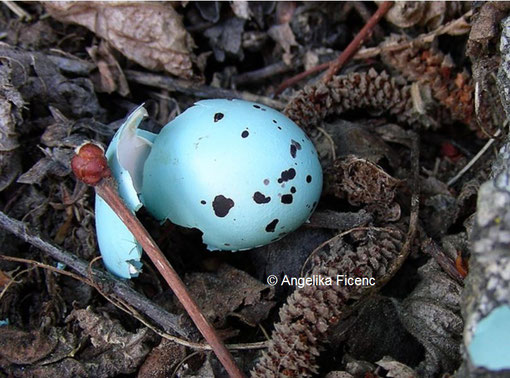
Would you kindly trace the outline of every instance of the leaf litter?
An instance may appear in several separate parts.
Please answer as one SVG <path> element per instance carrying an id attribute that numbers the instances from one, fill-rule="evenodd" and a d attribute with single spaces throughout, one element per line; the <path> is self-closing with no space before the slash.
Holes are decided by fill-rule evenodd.
<path id="1" fill-rule="evenodd" d="M 74 148 L 90 138 L 107 145 L 124 116 L 137 105 L 145 101 L 152 119 L 165 120 L 204 96 L 255 98 L 284 105 L 286 114 L 302 127 L 317 147 L 325 174 L 325 190 L 312 220 L 288 237 L 257 250 L 235 254 L 206 252 L 194 233 L 175 227 L 163 228 L 141 214 L 180 273 L 204 312 L 230 344 L 235 342 L 235 355 L 243 370 L 256 376 L 306 376 L 316 374 L 329 377 L 386 376 L 434 376 L 454 373 L 465 357 L 460 353 L 463 327 L 460 304 L 464 276 L 470 270 L 468 241 L 478 188 L 488 177 L 495 154 L 490 148 L 453 184 L 448 183 L 489 140 L 501 132 L 505 117 L 496 80 L 500 23 L 508 14 L 508 6 L 493 3 L 477 6 L 459 2 L 397 3 L 359 53 L 367 60 L 352 60 L 326 83 L 317 72 L 269 99 L 283 81 L 339 55 L 378 6 L 371 2 L 358 7 L 348 3 L 244 2 L 229 3 L 20 3 L 31 19 L 17 19 L 19 12 L 2 3 L 0 20 L 0 202 L 5 213 L 26 223 L 27 228 L 87 263 L 97 254 L 91 190 L 77 185 L 68 167 Z M 177 373 L 181 376 L 221 376 L 225 374 L 215 357 L 203 348 L 180 306 L 148 267 L 130 285 L 144 296 L 139 307 L 178 316 L 191 340 L 175 339 L 156 319 L 137 311 L 107 290 L 93 291 L 87 277 L 78 280 L 32 264 L 36 262 L 55 268 L 59 262 L 2 231 L 4 254 L 27 259 L 23 264 L 0 260 L 0 271 L 10 284 L 1 286 L 0 320 L 10 323 L 0 327 L 0 372 L 16 376 L 117 376 L 164 377 Z M 309 287 L 268 287 L 266 276 L 335 275 L 340 271 L 362 276 L 373 275 L 387 285 L 371 291 Z M 419 220 L 411 202 L 419 194 Z M 11 283 L 9 271 L 23 271 Z M 156 131 L 162 126 L 151 120 L 150 127 Z"/>

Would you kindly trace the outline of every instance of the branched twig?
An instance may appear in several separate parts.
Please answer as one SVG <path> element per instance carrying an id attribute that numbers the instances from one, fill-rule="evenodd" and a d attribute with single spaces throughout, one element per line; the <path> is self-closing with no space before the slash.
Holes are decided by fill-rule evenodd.
<path id="1" fill-rule="evenodd" d="M 0 260 L 29 264 L 35 267 L 42 268 L 63 275 L 73 278 L 93 287 L 106 299 L 111 303 L 123 311 L 134 317 L 147 327 L 160 336 L 177 344 L 197 350 L 213 350 L 209 344 L 189 341 L 169 334 L 155 327 L 151 324 L 134 308 L 121 298 L 114 298 L 102 291 L 98 284 L 92 280 L 56 267 L 33 260 L 4 255 L 0 255 Z M 248 350 L 259 349 L 267 347 L 267 342 L 256 342 L 254 343 L 246 343 L 228 344 L 227 348 L 231 350 Z M 29 271 L 29 268 L 18 273 L 10 280 L 9 285 L 22 273 Z M 95 258 L 89 265 L 89 271 L 92 273 L 92 264 L 99 258 Z M 6 285 L 3 291 L 8 290 Z M 92 274 L 88 275 L 92 278 Z M 0 293 L 0 298 L 3 296 Z"/>
<path id="2" fill-rule="evenodd" d="M 420 35 L 412 40 L 403 42 L 401 41 L 387 43 L 374 47 L 361 49 L 351 58 L 355 60 L 361 60 L 375 57 L 384 52 L 399 51 L 413 46 L 417 44 L 429 43 L 439 36 L 445 34 L 460 35 L 470 32 L 470 26 L 466 19 L 472 16 L 472 9 L 460 17 L 428 33 Z M 275 92 L 275 96 L 279 94 L 289 87 L 297 83 L 312 74 L 320 72 L 328 68 L 336 60 L 332 60 L 311 68 L 292 77 L 282 82 Z"/>
<path id="3" fill-rule="evenodd" d="M 467 20 L 472 16 L 473 11 L 471 9 L 459 18 L 449 22 L 446 24 L 428 33 L 422 34 L 412 40 L 391 42 L 375 47 L 360 49 L 352 58 L 358 60 L 372 58 L 377 56 L 384 52 L 390 52 L 403 50 L 416 45 L 420 45 L 433 42 L 438 36 L 445 34 L 459 35 L 467 33 L 470 31 L 470 26 Z"/>
<path id="4" fill-rule="evenodd" d="M 124 282 L 117 279 L 111 275 L 93 268 L 95 282 L 101 290 L 109 294 L 113 294 L 118 297 L 129 303 L 140 312 L 144 314 L 168 332 L 174 332 L 186 338 L 192 337 L 194 333 L 191 329 L 185 327 L 182 323 L 181 317 L 167 312 L 159 306 L 150 301 L 144 296 L 132 289 Z M 54 259 L 72 268 L 82 276 L 87 278 L 88 272 L 88 263 L 76 256 L 66 251 L 43 239 L 38 235 L 33 233 L 24 223 L 11 218 L 4 213 L 0 211 L 0 227 L 39 249 L 46 253 Z"/>

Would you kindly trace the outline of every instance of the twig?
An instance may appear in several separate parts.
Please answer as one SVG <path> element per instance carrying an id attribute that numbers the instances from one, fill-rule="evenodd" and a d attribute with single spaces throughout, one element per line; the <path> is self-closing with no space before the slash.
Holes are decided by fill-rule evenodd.
<path id="1" fill-rule="evenodd" d="M 469 162 L 452 178 L 447 182 L 447 186 L 451 186 L 452 185 L 465 173 L 473 166 L 476 162 L 487 150 L 494 142 L 496 140 L 495 138 L 491 138 Z M 494 137 L 498 137 L 501 133 L 501 129 L 499 129 L 494 133 Z"/>
<path id="2" fill-rule="evenodd" d="M 17 4 L 15 3 L 17 2 L 7 0 L 7 1 L 4 0 L 3 3 L 14 13 L 22 20 L 31 21 L 32 19 L 31 15 L 28 13 Z"/>
<path id="3" fill-rule="evenodd" d="M 276 96 L 283 92 L 287 88 L 295 84 L 305 78 L 315 73 L 320 72 L 328 68 L 333 61 L 330 61 L 311 68 L 288 79 L 282 82 L 278 88 L 274 91 L 274 96 Z"/>
<path id="4" fill-rule="evenodd" d="M 168 90 L 172 92 L 178 92 L 202 98 L 237 98 L 260 103 L 279 110 L 283 109 L 285 105 L 283 102 L 271 99 L 267 97 L 256 95 L 248 92 L 229 90 L 221 88 L 217 88 L 205 85 L 198 85 L 188 81 L 178 79 L 174 79 L 167 76 L 159 75 L 150 73 L 131 70 L 124 71 L 127 80 L 140 84 Z"/>
<path id="5" fill-rule="evenodd" d="M 422 251 L 427 254 L 430 255 L 449 276 L 456 281 L 462 285 L 464 280 L 460 272 L 456 268 L 455 264 L 442 250 L 430 237 L 429 239 L 422 242 L 421 247 Z"/>
<path id="6" fill-rule="evenodd" d="M 34 269 L 33 267 L 26 269 L 16 273 L 13 277 L 10 278 L 10 280 L 4 287 L 0 293 L 0 301 L 11 286 L 15 283 L 19 283 L 19 282 L 15 280 L 22 275 Z"/>
<path id="7" fill-rule="evenodd" d="M 4 255 L 0 255 L 0 259 L 6 261 L 17 262 L 31 265 L 73 278 L 93 287 L 111 303 L 123 311 L 134 317 L 158 335 L 177 344 L 194 349 L 201 350 L 212 350 L 209 344 L 189 341 L 169 334 L 155 327 L 149 323 L 142 317 L 140 313 L 121 298 L 114 299 L 106 293 L 102 292 L 100 287 L 92 280 L 56 267 L 33 260 Z M 227 348 L 231 350 L 246 350 L 261 349 L 267 347 L 267 342 L 255 342 L 253 343 L 244 343 L 228 344 Z M 11 280 L 8 285 L 18 277 L 21 273 L 31 270 L 27 269 L 18 273 Z M 98 258 L 94 258 L 89 265 L 89 271 L 92 271 L 92 263 Z M 92 277 L 92 274 L 88 276 Z"/>
<path id="8" fill-rule="evenodd" d="M 454 35 L 461 35 L 460 28 L 464 28 L 464 33 L 468 33 L 470 29 L 469 23 L 465 20 L 472 16 L 473 11 L 471 9 L 459 18 L 448 23 L 428 33 L 419 35 L 419 36 L 411 40 L 402 42 L 402 41 L 393 42 L 380 46 L 362 49 L 356 53 L 353 59 L 363 59 L 372 58 L 384 52 L 399 51 L 410 47 L 414 45 L 418 45 L 432 42 L 437 37 L 444 34 L 448 34 L 455 30 Z"/>
<path id="9" fill-rule="evenodd" d="M 373 29 L 377 24 L 393 5 L 394 1 L 386 1 L 380 5 L 378 9 L 370 19 L 351 42 L 339 56 L 336 61 L 331 64 L 327 72 L 323 78 L 323 82 L 327 83 L 339 70 L 358 50 L 371 33 Z"/>
<path id="10" fill-rule="evenodd" d="M 93 271 L 96 283 L 104 292 L 111 293 L 129 303 L 140 312 L 144 314 L 168 332 L 174 332 L 184 337 L 188 338 L 192 337 L 193 333 L 192 329 L 187 329 L 182 323 L 181 317 L 170 313 L 147 299 L 147 298 L 131 288 L 124 282 L 117 279 L 111 275 L 95 269 Z M 56 260 L 70 267 L 83 276 L 87 278 L 88 266 L 87 262 L 43 239 L 39 236 L 35 234 L 22 222 L 11 218 L 4 213 L 0 211 L 0 227 L 13 234 L 28 243 L 38 248 Z"/>
<path id="11" fill-rule="evenodd" d="M 238 378 L 244 377 L 243 373 L 236 364 L 231 354 L 217 333 L 203 314 L 195 301 L 189 293 L 185 285 L 150 235 L 141 223 L 131 212 L 117 193 L 116 185 L 107 164 L 103 149 L 94 144 L 88 143 L 79 147 L 71 162 L 71 166 L 78 179 L 94 187 L 97 193 L 115 212 L 140 244 L 179 300 L 205 339 L 210 345 L 227 372 L 231 377 Z"/>
<path id="12" fill-rule="evenodd" d="M 419 36 L 412 40 L 404 42 L 400 41 L 386 44 L 375 47 L 361 49 L 351 58 L 358 60 L 373 58 L 386 51 L 398 51 L 409 47 L 415 44 L 428 43 L 432 42 L 436 37 L 444 34 L 448 34 L 455 31 L 451 34 L 458 35 L 462 34 L 459 30 L 461 27 L 465 29 L 464 33 L 469 32 L 470 28 L 466 19 L 472 16 L 473 11 L 471 9 L 461 17 L 446 24 L 428 33 Z M 308 70 L 298 74 L 282 82 L 275 92 L 275 96 L 279 94 L 289 87 L 297 83 L 303 79 L 315 73 L 323 71 L 335 61 L 333 60 L 314 67 Z"/>
<path id="13" fill-rule="evenodd" d="M 370 19 L 372 15 L 371 12 L 366 5 L 367 4 L 363 1 L 354 1 L 351 3 L 356 12 L 358 13 L 365 23 L 369 22 Z M 375 38 L 378 39 L 382 38 L 384 36 L 384 32 L 381 26 L 379 25 L 375 25 L 373 29 L 373 33 Z"/>
<path id="14" fill-rule="evenodd" d="M 260 81 L 276 75 L 282 74 L 291 70 L 292 67 L 288 65 L 283 62 L 278 62 L 265 67 L 260 69 L 235 75 L 232 79 L 233 83 L 237 85 Z"/>

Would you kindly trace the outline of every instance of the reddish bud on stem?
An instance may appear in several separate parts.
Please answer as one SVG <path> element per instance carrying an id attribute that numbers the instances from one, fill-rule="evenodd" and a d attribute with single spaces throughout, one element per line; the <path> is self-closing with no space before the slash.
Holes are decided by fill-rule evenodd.
<path id="1" fill-rule="evenodd" d="M 106 158 L 105 158 L 103 149 L 94 143 L 88 142 L 77 148 L 75 156 L 71 159 L 71 166 L 74 173 L 77 177 L 79 179 L 85 183 L 93 186 L 97 184 L 102 178 L 111 176 L 111 172 L 108 166 Z"/>

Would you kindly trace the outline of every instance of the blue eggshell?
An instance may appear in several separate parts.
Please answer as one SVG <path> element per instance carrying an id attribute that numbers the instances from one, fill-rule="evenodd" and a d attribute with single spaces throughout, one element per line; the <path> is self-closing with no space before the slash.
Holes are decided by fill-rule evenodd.
<path id="1" fill-rule="evenodd" d="M 217 99 L 198 102 L 164 127 L 155 140 L 144 167 L 141 199 L 151 214 L 161 221 L 168 219 L 174 223 L 186 227 L 199 229 L 203 234 L 203 240 L 211 250 L 244 250 L 267 244 L 282 237 L 297 228 L 309 218 L 318 203 L 322 187 L 322 171 L 315 148 L 303 130 L 281 113 L 266 106 L 246 101 Z"/>
<path id="2" fill-rule="evenodd" d="M 132 234 L 109 206 L 96 194 L 95 205 L 96 230 L 99 248 L 105 265 L 108 270 L 119 277 L 126 278 L 137 276 L 141 268 L 140 260 L 142 249 Z M 132 179 L 128 171 L 121 166 L 117 155 L 119 140 L 124 133 L 131 131 L 150 142 L 157 136 L 144 130 L 136 130 L 139 124 L 147 114 L 145 108 L 141 106 L 133 111 L 117 132 L 111 142 L 105 154 L 113 176 L 116 180 L 119 193 L 129 209 L 133 212 L 139 209 L 142 205 L 134 188 Z"/>
<path id="3" fill-rule="evenodd" d="M 469 356 L 474 366 L 483 367 L 490 370 L 497 370 L 510 369 L 510 305 L 503 305 L 495 309 L 478 323 L 474 332 L 471 342 L 468 347 Z"/>

